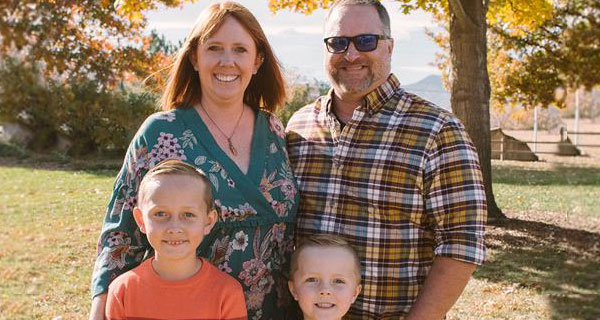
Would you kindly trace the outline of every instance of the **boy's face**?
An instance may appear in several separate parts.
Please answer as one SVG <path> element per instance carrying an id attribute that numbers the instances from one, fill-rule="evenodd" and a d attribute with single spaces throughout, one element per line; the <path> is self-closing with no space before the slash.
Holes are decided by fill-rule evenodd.
<path id="1" fill-rule="evenodd" d="M 155 252 L 157 260 L 167 260 L 178 261 L 184 259 L 196 259 L 196 250 L 205 235 L 209 233 L 217 218 L 215 210 L 208 211 L 204 195 L 204 185 L 199 179 L 184 175 L 158 175 L 144 183 L 144 195 L 139 204 L 134 210 L 134 217 L 142 232 L 146 234 L 149 241 Z"/>
<path id="2" fill-rule="evenodd" d="M 352 254 L 345 249 L 334 247 L 307 247 L 299 254 L 297 268 L 288 284 L 292 294 L 299 304 L 303 312 L 305 320 L 332 320 L 341 319 L 360 292 L 361 288 Z M 322 257 L 327 257 L 325 262 Z"/>

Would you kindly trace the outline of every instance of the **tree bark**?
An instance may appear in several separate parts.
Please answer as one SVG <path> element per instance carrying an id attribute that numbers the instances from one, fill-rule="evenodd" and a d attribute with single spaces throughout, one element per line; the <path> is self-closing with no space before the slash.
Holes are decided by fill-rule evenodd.
<path id="1" fill-rule="evenodd" d="M 451 93 L 451 100 L 452 110 L 463 123 L 477 149 L 482 171 L 488 207 L 488 221 L 492 222 L 505 219 L 506 217 L 495 202 L 492 186 L 491 164 L 490 117 L 489 109 L 490 89 L 489 78 L 487 70 L 487 33 L 486 16 L 488 8 L 488 0 L 449 0 L 450 26 Z"/>

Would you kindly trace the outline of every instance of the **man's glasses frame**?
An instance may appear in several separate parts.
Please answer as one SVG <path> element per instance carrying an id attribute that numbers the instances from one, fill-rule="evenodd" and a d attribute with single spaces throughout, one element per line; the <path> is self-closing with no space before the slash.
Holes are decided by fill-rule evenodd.
<path id="1" fill-rule="evenodd" d="M 386 35 L 370 34 L 362 34 L 352 37 L 336 36 L 324 38 L 324 41 L 327 48 L 328 52 L 332 53 L 337 54 L 345 53 L 348 49 L 351 41 L 353 43 L 357 51 L 362 52 L 369 52 L 374 50 L 377 48 L 379 40 L 386 40 L 392 38 Z"/>

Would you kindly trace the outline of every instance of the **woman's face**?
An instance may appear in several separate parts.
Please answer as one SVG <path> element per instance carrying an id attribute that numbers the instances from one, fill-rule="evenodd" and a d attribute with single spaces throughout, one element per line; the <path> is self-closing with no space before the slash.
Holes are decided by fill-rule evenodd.
<path id="1" fill-rule="evenodd" d="M 199 73 L 203 101 L 208 100 L 216 104 L 225 102 L 229 103 L 243 100 L 244 93 L 253 75 L 257 72 L 262 60 L 258 53 L 253 39 L 243 26 L 232 16 L 226 18 L 221 27 L 209 38 L 203 43 L 198 45 L 195 57 L 191 56 L 191 62 Z"/>

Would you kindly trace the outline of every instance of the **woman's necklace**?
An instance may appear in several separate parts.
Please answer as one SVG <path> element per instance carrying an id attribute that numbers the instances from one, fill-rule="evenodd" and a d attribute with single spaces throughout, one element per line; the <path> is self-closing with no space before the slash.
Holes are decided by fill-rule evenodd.
<path id="1" fill-rule="evenodd" d="M 231 140 L 231 139 L 235 133 L 235 132 L 239 125 L 241 120 L 244 113 L 245 108 L 246 107 L 242 106 L 242 111 L 233 129 L 231 134 L 228 136 L 222 130 L 211 117 L 201 103 L 200 106 L 209 119 L 217 129 L 227 140 L 229 149 L 234 156 L 237 156 L 238 154 L 237 150 L 234 146 Z"/>

